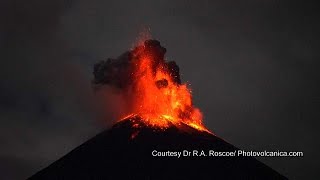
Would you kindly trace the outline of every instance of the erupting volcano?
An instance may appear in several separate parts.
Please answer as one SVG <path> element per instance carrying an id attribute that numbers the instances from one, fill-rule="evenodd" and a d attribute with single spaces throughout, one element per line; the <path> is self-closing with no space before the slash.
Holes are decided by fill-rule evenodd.
<path id="1" fill-rule="evenodd" d="M 166 62 L 164 56 L 166 49 L 160 45 L 160 42 L 155 40 L 146 40 L 144 43 L 139 45 L 129 52 L 125 53 L 117 59 L 109 59 L 96 64 L 94 70 L 95 79 L 94 83 L 108 85 L 120 89 L 125 96 L 130 110 L 123 117 L 138 116 L 147 124 L 155 128 L 167 128 L 171 124 L 178 125 L 185 124 L 202 131 L 208 131 L 202 123 L 202 115 L 199 109 L 193 106 L 192 101 L 191 93 L 186 84 L 182 84 L 180 78 L 179 68 L 174 61 Z"/>
<path id="2" fill-rule="evenodd" d="M 115 88 L 123 96 L 126 101 L 122 117 L 112 127 L 86 142 L 46 168 L 29 178 L 33 180 L 44 179 L 48 180 L 63 179 L 260 179 L 287 179 L 262 163 L 251 157 L 233 156 L 211 156 L 208 152 L 237 152 L 237 148 L 214 135 L 203 125 L 201 111 L 193 105 L 191 93 L 187 85 L 181 82 L 179 68 L 174 61 L 167 62 L 164 58 L 166 49 L 160 45 L 160 41 L 152 40 L 147 40 L 117 58 L 99 62 L 94 67 L 94 78 L 93 82 L 95 91 L 103 91 L 104 86 Z"/>

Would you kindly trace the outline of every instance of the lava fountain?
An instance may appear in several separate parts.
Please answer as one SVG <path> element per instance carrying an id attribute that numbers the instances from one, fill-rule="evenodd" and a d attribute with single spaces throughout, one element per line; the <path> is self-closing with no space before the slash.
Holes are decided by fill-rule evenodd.
<path id="1" fill-rule="evenodd" d="M 203 124 L 202 115 L 201 111 L 192 104 L 192 94 L 186 83 L 181 83 L 179 68 L 174 61 L 166 61 L 164 57 L 166 49 L 160 45 L 160 42 L 156 40 L 147 40 L 125 53 L 116 59 L 110 59 L 102 61 L 95 65 L 94 70 L 95 79 L 93 83 L 97 85 L 102 84 L 109 85 L 118 88 L 125 95 L 129 109 L 123 116 L 122 120 L 135 116 L 139 116 L 146 125 L 161 129 L 168 128 L 171 124 L 178 126 L 185 124 L 198 130 L 209 132 Z"/>

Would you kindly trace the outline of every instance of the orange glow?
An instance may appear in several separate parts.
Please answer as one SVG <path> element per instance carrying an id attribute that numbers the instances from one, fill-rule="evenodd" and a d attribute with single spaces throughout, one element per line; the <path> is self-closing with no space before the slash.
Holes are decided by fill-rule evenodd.
<path id="1" fill-rule="evenodd" d="M 131 62 L 133 67 L 132 76 L 133 74 L 133 84 L 130 88 L 131 97 L 133 97 L 132 113 L 122 118 L 125 119 L 137 115 L 148 125 L 160 128 L 166 128 L 171 124 L 178 125 L 182 123 L 186 124 L 198 130 L 209 132 L 202 123 L 202 114 L 199 109 L 193 106 L 191 93 L 186 84 L 179 84 L 173 80 L 165 65 L 164 60 L 160 61 L 155 59 L 154 55 L 150 52 L 145 50 L 145 45 L 141 45 L 134 49 Z M 156 83 L 160 81 L 165 81 L 165 85 L 159 87 Z"/>

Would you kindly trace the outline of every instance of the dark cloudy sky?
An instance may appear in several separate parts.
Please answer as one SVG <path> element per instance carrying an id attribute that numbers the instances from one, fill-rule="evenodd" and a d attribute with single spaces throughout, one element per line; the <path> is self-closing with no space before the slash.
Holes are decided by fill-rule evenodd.
<path id="1" fill-rule="evenodd" d="M 153 37 L 159 40 L 167 49 L 167 58 L 176 61 L 180 66 L 183 80 L 191 83 L 196 104 L 203 111 L 206 125 L 219 136 L 238 147 L 248 150 L 267 150 L 304 151 L 304 158 L 264 158 L 260 160 L 291 179 L 316 179 L 319 160 L 320 143 L 318 134 L 320 115 L 320 61 L 319 44 L 320 36 L 319 9 L 312 1 L 248 0 L 243 1 L 237 0 L 178 1 L 166 0 L 159 1 L 55 0 L 1 0 L 0 6 L 0 178 L 6 180 L 26 178 L 55 160 L 100 131 L 91 85 L 93 63 L 108 57 L 116 57 L 132 46 L 140 31 L 146 27 L 150 27 Z"/>

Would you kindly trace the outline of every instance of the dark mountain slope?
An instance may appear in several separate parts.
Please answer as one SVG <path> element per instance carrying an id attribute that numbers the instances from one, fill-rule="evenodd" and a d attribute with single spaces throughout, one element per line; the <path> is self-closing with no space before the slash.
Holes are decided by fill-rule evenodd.
<path id="1" fill-rule="evenodd" d="M 166 129 L 159 129 L 148 127 L 137 117 L 121 121 L 116 124 L 110 129 L 103 132 L 86 142 L 69 153 L 46 168 L 40 171 L 30 178 L 30 180 L 73 179 L 174 179 L 255 179 L 259 180 L 268 179 L 287 179 L 262 163 L 253 158 L 243 157 L 213 157 L 208 156 L 209 150 L 220 151 L 234 151 L 238 149 L 219 138 L 207 132 L 201 132 L 186 125 L 182 124 L 178 126 L 172 125 Z M 163 151 L 180 151 L 187 150 L 191 151 L 196 150 L 204 150 L 207 156 L 197 157 L 156 157 L 152 156 L 152 150 Z"/>

